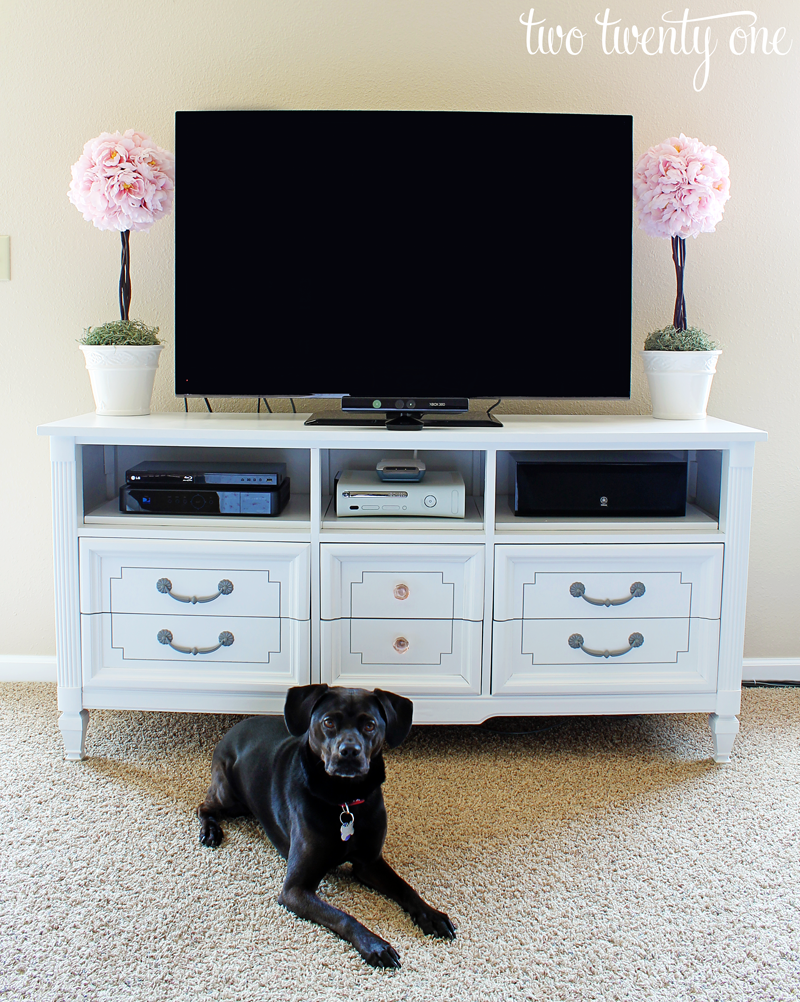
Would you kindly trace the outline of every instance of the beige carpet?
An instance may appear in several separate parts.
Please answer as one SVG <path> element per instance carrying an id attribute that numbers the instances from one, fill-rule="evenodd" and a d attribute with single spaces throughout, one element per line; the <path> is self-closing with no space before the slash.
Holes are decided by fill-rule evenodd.
<path id="1" fill-rule="evenodd" d="M 0 1000 L 77 1000 L 290 1000 L 548 1000 L 797 1000 L 800 996 L 799 826 L 800 690 L 747 689 L 732 765 L 714 767 L 705 716 L 569 719 L 533 735 L 496 734 L 477 728 L 415 728 L 407 744 L 387 755 L 388 858 L 430 901 L 450 913 L 459 931 L 454 944 L 428 939 L 393 905 L 339 873 L 329 876 L 321 892 L 393 943 L 404 965 L 399 972 L 374 971 L 333 934 L 294 917 L 276 903 L 285 865 L 251 820 L 227 822 L 228 839 L 218 851 L 199 846 L 194 809 L 206 790 L 212 746 L 234 719 L 199 715 L 94 712 L 90 721 L 87 762 L 63 762 L 52 684 L 0 684 L 0 749 L 6 776 L 0 785 L 3 865 L 0 869 Z"/>

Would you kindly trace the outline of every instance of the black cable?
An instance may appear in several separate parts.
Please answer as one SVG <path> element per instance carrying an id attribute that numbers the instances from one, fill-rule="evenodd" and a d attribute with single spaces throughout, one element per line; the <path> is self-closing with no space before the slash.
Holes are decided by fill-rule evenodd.
<path id="1" fill-rule="evenodd" d="M 800 687 L 800 681 L 791 680 L 777 681 L 757 681 L 742 681 L 742 687 L 751 688 L 761 687 L 774 688 L 793 688 Z"/>
<path id="2" fill-rule="evenodd" d="M 491 414 L 491 411 L 502 402 L 502 398 L 500 398 L 486 411 L 487 415 Z"/>
<path id="3" fill-rule="evenodd" d="M 183 398 L 184 400 L 185 412 L 188 413 L 188 399 L 189 398 L 185 397 Z"/>
<path id="4" fill-rule="evenodd" d="M 209 401 L 207 397 L 204 398 L 204 399 L 207 409 L 209 413 L 213 413 L 213 411 L 210 405 Z"/>
<path id="5" fill-rule="evenodd" d="M 297 413 L 294 401 L 291 397 L 290 399 L 289 397 L 292 410 L 293 413 Z"/>

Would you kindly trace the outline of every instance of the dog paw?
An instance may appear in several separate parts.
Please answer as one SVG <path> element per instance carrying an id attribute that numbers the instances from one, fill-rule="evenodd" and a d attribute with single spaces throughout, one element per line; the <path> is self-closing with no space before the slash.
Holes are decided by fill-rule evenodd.
<path id="1" fill-rule="evenodd" d="M 217 821 L 212 818 L 201 819 L 199 838 L 200 844 L 210 847 L 217 848 L 222 842 L 224 837 L 224 833 L 222 828 Z"/>
<path id="2" fill-rule="evenodd" d="M 359 951 L 364 960 L 370 965 L 377 968 L 399 969 L 401 965 L 399 955 L 391 945 L 377 936 L 373 936 L 371 942 L 359 947 Z"/>
<path id="3" fill-rule="evenodd" d="M 456 931 L 447 914 L 429 907 L 424 911 L 411 915 L 412 919 L 425 934 L 451 940 L 456 938 Z"/>

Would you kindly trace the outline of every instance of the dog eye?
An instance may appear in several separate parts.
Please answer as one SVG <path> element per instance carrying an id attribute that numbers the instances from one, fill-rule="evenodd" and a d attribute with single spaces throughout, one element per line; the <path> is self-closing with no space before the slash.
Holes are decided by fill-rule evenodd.
<path id="1" fill-rule="evenodd" d="M 335 728 L 335 722 L 332 717 L 328 716 L 323 719 L 322 724 L 325 729 L 331 729 Z"/>
<path id="2" fill-rule="evenodd" d="M 363 732 L 370 733 L 374 731 L 376 726 L 374 720 L 369 719 L 364 722 L 362 726 Z"/>

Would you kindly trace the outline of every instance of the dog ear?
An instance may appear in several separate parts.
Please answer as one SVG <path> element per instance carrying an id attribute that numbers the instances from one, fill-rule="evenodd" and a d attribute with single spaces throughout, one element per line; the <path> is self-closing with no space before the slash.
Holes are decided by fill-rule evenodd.
<path id="1" fill-rule="evenodd" d="M 288 690 L 284 708 L 284 719 L 288 730 L 294 736 L 299 737 L 305 734 L 309 727 L 312 711 L 319 700 L 330 687 L 325 683 L 293 687 Z"/>
<path id="2" fill-rule="evenodd" d="M 413 702 L 407 698 L 388 691 L 376 688 L 373 695 L 378 699 L 382 713 L 386 722 L 386 744 L 391 748 L 398 746 L 405 740 L 411 730 L 413 713 Z"/>

